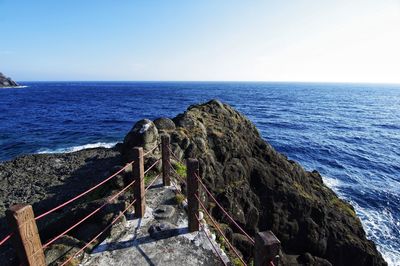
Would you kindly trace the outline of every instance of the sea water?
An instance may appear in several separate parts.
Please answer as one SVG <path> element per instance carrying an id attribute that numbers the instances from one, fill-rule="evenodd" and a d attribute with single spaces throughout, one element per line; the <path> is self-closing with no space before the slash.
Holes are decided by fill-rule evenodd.
<path id="1" fill-rule="evenodd" d="M 280 152 L 297 161 L 309 170 L 317 169 L 323 176 L 325 183 L 354 206 L 365 228 L 368 238 L 376 242 L 385 259 L 392 265 L 399 265 L 400 257 L 400 85 L 358 84 L 280 83 L 212 82 L 21 82 L 26 88 L 0 89 L 0 160 L 9 160 L 22 154 L 60 152 L 72 152 L 80 149 L 102 146 L 109 147 L 121 141 L 137 120 L 144 118 L 173 117 L 182 112 L 190 105 L 216 98 L 231 105 L 250 118 L 257 126 L 263 137 Z"/>

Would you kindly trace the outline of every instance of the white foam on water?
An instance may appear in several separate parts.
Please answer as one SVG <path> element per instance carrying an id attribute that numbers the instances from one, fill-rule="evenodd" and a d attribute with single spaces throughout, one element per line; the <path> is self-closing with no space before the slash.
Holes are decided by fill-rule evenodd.
<path id="1" fill-rule="evenodd" d="M 346 183 L 334 178 L 322 176 L 324 183 L 334 191 L 341 198 L 348 201 L 355 209 L 357 215 L 360 219 L 367 236 L 367 238 L 375 242 L 378 250 L 386 261 L 389 266 L 400 266 L 400 250 L 398 242 L 395 236 L 400 234 L 400 220 L 396 220 L 391 212 L 386 208 L 379 210 L 375 210 L 368 208 L 364 208 L 360 206 L 355 202 L 349 201 L 345 195 L 341 193 L 340 188 L 346 186 Z"/>
<path id="2" fill-rule="evenodd" d="M 373 240 L 377 245 L 378 250 L 379 250 L 384 258 L 390 266 L 400 266 L 400 251 L 397 237 L 395 236 L 400 234 L 400 221 L 396 221 L 391 212 L 386 208 L 379 210 L 372 210 L 368 208 L 364 208 L 360 206 L 354 202 L 350 202 L 354 207 L 358 216 L 360 217 L 363 227 L 367 234 L 367 238 Z"/>
<path id="3" fill-rule="evenodd" d="M 322 176 L 324 184 L 326 184 L 329 188 L 333 189 L 336 193 L 338 193 L 337 190 L 338 187 L 343 186 L 343 182 L 341 182 L 341 181 L 337 179 L 324 176 Z"/>
<path id="4" fill-rule="evenodd" d="M 74 152 L 85 149 L 96 148 L 102 147 L 106 148 L 110 148 L 116 145 L 118 143 L 116 142 L 107 143 L 105 142 L 96 142 L 98 143 L 93 143 L 89 144 L 74 146 L 65 148 L 51 149 L 41 149 L 36 152 L 39 154 L 46 154 L 65 153 L 69 153 Z"/>
<path id="5" fill-rule="evenodd" d="M 26 88 L 29 86 L 23 85 L 20 85 L 16 86 L 9 86 L 1 87 L 1 89 L 15 89 Z"/>

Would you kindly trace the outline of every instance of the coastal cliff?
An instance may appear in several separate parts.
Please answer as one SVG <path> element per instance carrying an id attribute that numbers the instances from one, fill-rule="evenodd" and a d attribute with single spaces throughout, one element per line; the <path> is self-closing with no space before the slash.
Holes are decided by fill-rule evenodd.
<path id="1" fill-rule="evenodd" d="M 17 83 L 10 78 L 5 76 L 4 74 L 0 72 L 0 88 L 3 87 L 15 87 L 20 86 Z"/>
<path id="2" fill-rule="evenodd" d="M 298 164 L 279 153 L 263 139 L 253 123 L 233 108 L 218 101 L 214 100 L 204 104 L 190 106 L 187 111 L 170 120 L 166 118 L 158 119 L 153 122 L 146 120 L 139 121 L 125 139 L 122 150 L 125 159 L 130 158 L 129 150 L 134 146 L 139 145 L 151 147 L 158 138 L 158 134 L 169 133 L 173 152 L 181 159 L 188 158 L 198 158 L 200 166 L 200 174 L 206 185 L 238 223 L 252 235 L 257 231 L 272 230 L 282 243 L 283 251 L 282 257 L 285 265 L 305 264 L 310 265 L 387 265 L 373 242 L 367 239 L 359 218 L 350 204 L 342 200 L 329 188 L 325 185 L 318 171 L 308 172 Z M 247 260 L 253 255 L 252 245 L 232 226 L 228 235 Z M 217 221 L 229 225 L 229 221 L 210 201 L 208 205 Z M 149 126 L 146 132 L 139 132 L 145 123 Z M 208 195 L 202 195 L 206 200 Z"/>
<path id="3" fill-rule="evenodd" d="M 324 184 L 318 171 L 307 172 L 297 163 L 279 153 L 263 139 L 254 124 L 243 115 L 231 107 L 216 100 L 203 104 L 190 106 L 184 113 L 172 118 L 160 118 L 153 121 L 146 119 L 138 121 L 122 142 L 112 149 L 99 149 L 85 150 L 73 153 L 49 155 L 44 154 L 23 156 L 8 162 L 0 163 L 0 182 L 2 188 L 0 210 L 1 234 L 5 236 L 4 210 L 13 204 L 20 202 L 32 203 L 36 214 L 49 209 L 95 184 L 132 159 L 132 146 L 142 146 L 147 152 L 157 144 L 162 134 L 168 134 L 171 138 L 171 148 L 178 159 L 195 158 L 199 160 L 201 177 L 208 189 L 241 226 L 251 235 L 258 231 L 272 230 L 282 243 L 282 265 L 387 265 L 373 242 L 367 239 L 359 218 L 350 204 L 338 198 L 336 194 Z M 113 191 L 126 185 L 131 174 L 121 176 L 94 195 L 90 195 L 79 203 L 57 214 L 44 224 L 39 223 L 42 240 L 49 239 L 74 220 L 82 217 L 82 210 L 91 210 L 103 202 Z M 69 234 L 58 246 L 46 252 L 48 258 L 56 250 L 73 250 L 85 243 L 124 208 L 126 199 L 122 198 L 89 224 Z M 222 224 L 226 234 L 247 261 L 251 261 L 253 250 L 251 244 L 208 199 L 206 194 L 202 193 L 202 198 L 217 221 Z M 146 168 L 160 157 L 159 151 L 150 154 L 145 162 Z M 10 258 L 10 265 L 14 264 L 12 251 L 3 249 L 0 254 L 4 258 Z"/>

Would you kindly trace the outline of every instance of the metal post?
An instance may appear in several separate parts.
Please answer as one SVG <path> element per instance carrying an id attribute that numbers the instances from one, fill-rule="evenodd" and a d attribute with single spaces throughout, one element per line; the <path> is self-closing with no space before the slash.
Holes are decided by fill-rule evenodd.
<path id="1" fill-rule="evenodd" d="M 143 148 L 141 147 L 136 147 L 134 148 L 133 149 L 133 161 L 134 159 L 133 168 L 133 177 L 135 181 L 136 179 L 134 186 L 133 184 L 134 190 L 134 197 L 136 201 L 134 205 L 135 211 L 135 216 L 139 218 L 141 218 L 144 216 L 145 212 L 146 205 L 145 201 L 145 197 L 144 174 L 144 167 Z"/>
<path id="2" fill-rule="evenodd" d="M 277 238 L 272 231 L 266 231 L 262 232 L 258 232 L 255 237 L 255 248 L 254 265 L 258 266 L 273 265 L 270 263 L 274 261 L 276 266 L 275 258 L 278 256 L 280 248 L 280 242 Z"/>
<path id="3" fill-rule="evenodd" d="M 187 159 L 187 189 L 188 211 L 188 218 L 189 232 L 194 232 L 199 230 L 199 222 L 196 216 L 199 216 L 199 204 L 198 200 L 195 196 L 199 197 L 198 182 L 196 175 L 199 176 L 199 162 L 195 159 Z"/>
<path id="4" fill-rule="evenodd" d="M 172 185 L 170 183 L 170 139 L 169 135 L 163 135 L 161 136 L 162 144 L 162 162 L 163 180 L 163 184 L 164 186 L 168 186 Z"/>
<path id="5" fill-rule="evenodd" d="M 13 232 L 12 243 L 16 251 L 21 264 L 29 266 L 46 266 L 45 258 L 42 246 L 34 216 L 33 210 L 31 205 L 25 205 L 20 204 L 11 206 L 6 212 L 6 215 L 8 223 Z"/>

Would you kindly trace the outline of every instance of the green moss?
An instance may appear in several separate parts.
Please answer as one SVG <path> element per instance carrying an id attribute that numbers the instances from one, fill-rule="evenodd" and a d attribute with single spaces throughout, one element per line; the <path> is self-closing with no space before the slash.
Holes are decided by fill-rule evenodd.
<path id="1" fill-rule="evenodd" d="M 76 259 L 78 258 L 74 258 L 72 259 L 66 264 L 64 265 L 69 266 L 76 266 L 80 264 L 80 260 Z"/>
<path id="2" fill-rule="evenodd" d="M 293 185 L 296 189 L 300 196 L 302 196 L 302 197 L 310 200 L 314 200 L 314 198 L 311 194 L 306 191 L 305 190 L 303 186 L 299 183 L 296 180 L 295 182 L 294 180 Z"/>
<path id="3" fill-rule="evenodd" d="M 231 259 L 233 260 L 231 261 L 233 265 L 238 266 L 244 266 L 244 265 L 239 258 L 233 258 L 235 259 Z"/>
<path id="4" fill-rule="evenodd" d="M 337 197 L 333 197 L 330 201 L 330 203 L 346 213 L 351 216 L 356 218 L 357 217 L 355 211 L 350 207 L 352 206 Z"/>
<path id="5" fill-rule="evenodd" d="M 186 166 L 179 162 L 178 161 L 175 165 L 175 169 L 179 176 L 186 178 L 187 174 L 186 175 L 187 171 L 187 170 Z"/>
<path id="6" fill-rule="evenodd" d="M 149 173 L 147 173 L 144 177 L 144 183 L 146 187 L 151 181 L 152 183 L 153 179 L 159 174 L 153 172 L 149 171 Z"/>
<path id="7" fill-rule="evenodd" d="M 230 186 L 236 188 L 240 187 L 246 182 L 247 182 L 246 178 L 242 177 L 237 180 L 230 183 Z"/>
<path id="8" fill-rule="evenodd" d="M 176 194 L 175 199 L 177 204 L 181 204 L 185 199 L 185 196 L 182 194 Z"/>

